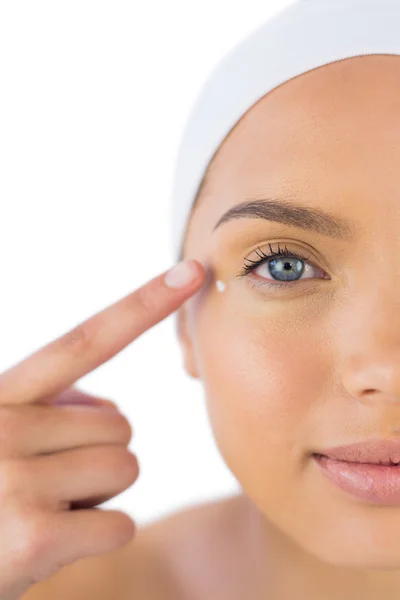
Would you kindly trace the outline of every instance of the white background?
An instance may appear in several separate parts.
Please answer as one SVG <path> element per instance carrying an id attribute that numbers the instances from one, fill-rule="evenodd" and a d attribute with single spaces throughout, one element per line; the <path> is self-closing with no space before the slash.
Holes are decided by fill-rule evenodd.
<path id="1" fill-rule="evenodd" d="M 6 369 L 173 265 L 169 226 L 170 196 L 175 155 L 189 110 L 214 64 L 267 18 L 293 2 L 278 0 L 248 0 L 234 3 L 229 0 L 179 0 L 138 2 L 119 0 L 2 0 L 0 7 L 0 291 L 0 371 Z M 100 506 L 128 512 L 140 526 L 190 506 L 238 493 L 238 484 L 219 454 L 208 421 L 201 381 L 190 378 L 184 370 L 180 348 L 175 333 L 172 314 L 103 365 L 79 380 L 78 388 L 116 401 L 136 431 L 130 446 L 139 458 L 140 477 L 129 489 Z"/>

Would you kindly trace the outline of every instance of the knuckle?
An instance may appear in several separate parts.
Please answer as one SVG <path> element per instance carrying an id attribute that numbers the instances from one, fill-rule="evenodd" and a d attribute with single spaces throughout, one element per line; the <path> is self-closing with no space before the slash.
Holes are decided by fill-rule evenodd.
<path id="1" fill-rule="evenodd" d="M 140 468 L 139 463 L 137 457 L 134 453 L 130 452 L 129 454 L 128 461 L 128 465 L 127 467 L 128 473 L 134 482 L 139 476 L 140 472 Z"/>
<path id="2" fill-rule="evenodd" d="M 152 285 L 147 284 L 139 288 L 137 292 L 135 300 L 137 305 L 146 313 L 151 313 L 155 312 L 158 308 L 159 304 L 159 295 L 156 290 Z"/>
<path id="3" fill-rule="evenodd" d="M 128 419 L 123 415 L 121 415 L 122 418 L 120 419 L 121 427 L 121 442 L 125 444 L 126 445 L 128 445 L 132 439 L 134 434 L 134 430 Z"/>
<path id="4" fill-rule="evenodd" d="M 128 445 L 132 439 L 134 434 L 134 430 L 127 417 L 118 410 L 114 411 L 101 411 L 93 416 L 98 418 L 99 427 L 101 428 L 99 432 L 104 432 L 104 428 L 106 428 L 107 435 L 102 434 L 105 444 L 107 440 L 120 444 Z M 93 423 L 93 417 L 89 414 L 88 417 Z M 80 419 L 80 414 L 75 417 Z"/>
<path id="5" fill-rule="evenodd" d="M 74 353 L 79 353 L 85 350 L 90 345 L 91 341 L 87 331 L 85 327 L 81 324 L 76 327 L 60 337 L 58 340 L 60 347 L 64 350 Z"/>
<path id="6" fill-rule="evenodd" d="M 127 486 L 134 482 L 138 478 L 140 470 L 139 469 L 139 464 L 136 455 L 129 450 L 130 449 L 122 448 L 119 451 L 117 461 L 118 459 L 118 467 L 120 470 L 121 476 Z"/>
<path id="7" fill-rule="evenodd" d="M 123 512 L 118 510 L 113 510 L 114 518 L 117 527 L 119 524 L 121 538 L 125 539 L 129 542 L 136 533 L 137 531 L 137 527 L 135 521 L 131 518 L 129 514 Z"/>

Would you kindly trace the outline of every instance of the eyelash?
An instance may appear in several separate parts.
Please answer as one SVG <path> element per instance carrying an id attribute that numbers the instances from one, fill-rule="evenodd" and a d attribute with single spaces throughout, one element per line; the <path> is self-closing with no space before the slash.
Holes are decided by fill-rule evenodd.
<path id="1" fill-rule="evenodd" d="M 252 265 L 245 265 L 241 273 L 238 274 L 237 277 L 243 277 L 249 275 L 252 271 L 272 258 L 289 256 L 292 258 L 308 262 L 311 257 L 298 251 L 289 251 L 285 245 L 285 249 L 281 249 L 278 242 L 278 252 L 273 251 L 271 244 L 268 244 L 270 250 L 270 254 L 266 254 L 259 248 L 256 249 L 260 251 L 261 255 L 257 253 L 260 259 L 256 261 L 253 261 L 247 258 L 245 260 L 249 261 Z M 292 286 L 302 280 L 298 280 L 291 282 L 277 282 L 273 283 L 265 282 L 260 283 L 260 285 L 265 285 L 274 288 L 279 288 Z"/>

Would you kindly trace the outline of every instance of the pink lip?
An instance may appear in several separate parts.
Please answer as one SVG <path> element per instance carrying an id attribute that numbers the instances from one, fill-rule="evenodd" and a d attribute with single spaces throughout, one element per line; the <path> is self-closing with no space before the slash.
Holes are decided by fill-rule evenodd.
<path id="1" fill-rule="evenodd" d="M 322 449 L 313 454 L 313 458 L 322 470 L 322 473 L 336 485 L 345 491 L 357 497 L 377 504 L 392 505 L 400 505 L 400 449 L 400 441 L 375 438 L 364 442 Z"/>
<path id="2" fill-rule="evenodd" d="M 361 463 L 384 464 L 400 463 L 400 440 L 386 440 L 377 438 L 368 441 L 319 450 L 317 454 L 323 455 L 337 460 Z"/>
<path id="3" fill-rule="evenodd" d="M 337 486 L 347 492 L 361 499 L 377 504 L 392 506 L 395 505 L 400 505 L 400 466 L 342 461 L 319 455 L 313 455 L 313 458 L 322 470 L 323 475 L 330 479 Z"/>

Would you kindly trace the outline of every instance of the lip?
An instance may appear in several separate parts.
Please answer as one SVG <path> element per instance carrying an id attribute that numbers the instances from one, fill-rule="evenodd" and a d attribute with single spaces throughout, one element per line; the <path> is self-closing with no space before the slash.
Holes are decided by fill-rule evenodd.
<path id="1" fill-rule="evenodd" d="M 391 464 L 400 462 L 400 440 L 385 440 L 376 438 L 363 442 L 323 449 L 317 453 L 333 459 L 350 462 L 377 464 Z"/>
<path id="2" fill-rule="evenodd" d="M 366 500 L 372 503 L 391 506 L 400 504 L 400 446 L 400 442 L 396 440 L 386 440 L 374 439 L 365 442 L 325 449 L 313 454 L 312 458 L 321 469 L 323 474 L 333 483 L 343 490 L 362 500 Z"/>

